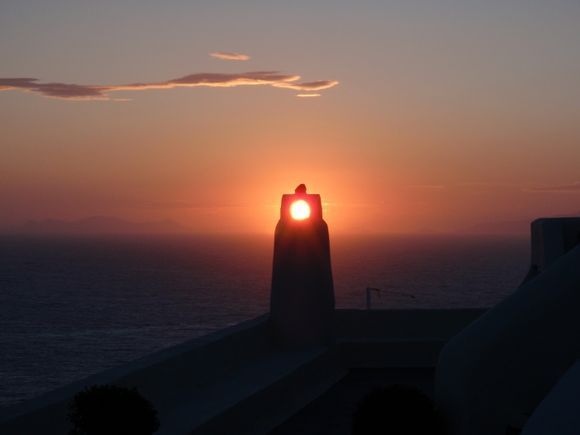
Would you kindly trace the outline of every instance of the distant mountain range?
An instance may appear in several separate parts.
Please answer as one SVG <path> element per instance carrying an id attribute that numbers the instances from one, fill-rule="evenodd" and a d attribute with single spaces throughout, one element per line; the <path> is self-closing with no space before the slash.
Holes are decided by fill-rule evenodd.
<path id="1" fill-rule="evenodd" d="M 54 219 L 49 219 L 29 221 L 21 226 L 18 230 L 19 233 L 34 234 L 153 234 L 178 233 L 186 231 L 184 227 L 174 221 L 168 220 L 164 220 L 145 222 L 134 222 L 115 217 L 105 216 L 94 216 L 76 220 L 70 221 Z"/>

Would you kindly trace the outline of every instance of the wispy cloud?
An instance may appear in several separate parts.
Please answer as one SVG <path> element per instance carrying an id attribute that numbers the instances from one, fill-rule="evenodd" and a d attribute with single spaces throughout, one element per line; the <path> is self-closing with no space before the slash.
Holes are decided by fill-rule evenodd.
<path id="1" fill-rule="evenodd" d="M 318 93 L 300 93 L 295 96 L 302 98 L 310 98 L 319 97 L 322 95 Z"/>
<path id="2" fill-rule="evenodd" d="M 296 83 L 293 81 L 289 81 L 281 82 L 273 84 L 274 87 L 296 90 L 301 91 L 318 91 L 330 88 L 335 86 L 339 84 L 339 82 L 335 80 L 322 80 L 319 81 Z"/>
<path id="3" fill-rule="evenodd" d="M 212 52 L 208 54 L 213 57 L 221 60 L 236 61 L 246 61 L 250 59 L 250 56 L 245 54 L 230 52 L 216 51 L 218 52 Z"/>
<path id="4" fill-rule="evenodd" d="M 550 186 L 546 186 L 530 187 L 523 190 L 527 192 L 538 193 L 580 193 L 580 181 L 569 184 L 557 185 Z"/>
<path id="5" fill-rule="evenodd" d="M 415 185 L 408 185 L 407 187 L 411 189 L 422 190 L 431 191 L 435 191 L 444 190 L 445 186 L 441 184 L 419 184 Z"/>
<path id="6" fill-rule="evenodd" d="M 163 210 L 192 209 L 202 210 L 200 209 L 218 209 L 233 208 L 248 207 L 249 204 L 241 202 L 206 201 L 174 200 L 165 200 L 161 201 L 157 200 L 150 201 L 144 200 L 128 200 L 122 205 L 138 209 Z"/>
<path id="7" fill-rule="evenodd" d="M 300 82 L 300 75 L 286 74 L 275 71 L 253 71 L 255 72 L 231 73 L 199 73 L 187 75 L 179 78 L 160 82 L 137 83 L 118 85 L 82 85 L 56 82 L 44 83 L 35 78 L 0 78 L 0 91 L 17 90 L 35 93 L 43 96 L 71 100 L 112 100 L 109 94 L 113 92 L 126 91 L 141 91 L 146 90 L 203 87 L 210 87 L 229 88 L 241 86 L 269 86 L 279 88 L 309 92 L 328 89 L 339 84 L 337 80 L 325 80 L 310 82 Z"/>
<path id="8" fill-rule="evenodd" d="M 48 97 L 52 97 L 70 99 L 109 99 L 104 92 L 108 89 L 102 86 L 82 85 L 59 83 L 38 83 L 38 80 L 34 78 L 0 78 L 0 91 L 13 90 L 20 90 L 34 92 Z"/>

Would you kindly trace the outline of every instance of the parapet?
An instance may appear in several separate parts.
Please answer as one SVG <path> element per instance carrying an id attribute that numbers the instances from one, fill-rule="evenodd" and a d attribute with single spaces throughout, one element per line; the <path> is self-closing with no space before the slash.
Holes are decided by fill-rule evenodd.
<path id="1" fill-rule="evenodd" d="M 450 340 L 443 348 L 439 356 L 436 377 L 436 394 L 438 402 L 449 418 L 452 435 L 504 435 L 518 422 L 530 415 L 563 374 L 573 365 L 580 354 L 580 218 L 538 219 L 532 223 L 532 269 L 519 288 Z"/>

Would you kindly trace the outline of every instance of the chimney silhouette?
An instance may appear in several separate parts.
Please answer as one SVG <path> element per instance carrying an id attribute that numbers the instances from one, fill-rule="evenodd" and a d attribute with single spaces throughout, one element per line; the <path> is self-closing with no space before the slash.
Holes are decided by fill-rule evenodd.
<path id="1" fill-rule="evenodd" d="M 277 341 L 294 346 L 304 346 L 332 342 L 335 303 L 330 255 L 330 248 L 328 227 L 322 217 L 321 197 L 317 194 L 306 194 L 306 185 L 300 184 L 294 194 L 286 194 L 282 196 L 280 218 L 275 231 L 270 313 L 272 323 Z M 301 214 L 294 214 L 295 206 L 300 206 Z"/>

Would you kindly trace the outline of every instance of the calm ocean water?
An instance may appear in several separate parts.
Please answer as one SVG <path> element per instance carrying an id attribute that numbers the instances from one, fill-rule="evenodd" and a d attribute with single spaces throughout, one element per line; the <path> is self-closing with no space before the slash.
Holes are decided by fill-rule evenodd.
<path id="1" fill-rule="evenodd" d="M 268 310 L 272 251 L 272 237 L 242 237 L 86 238 L 77 239 L 0 237 L 0 406 L 18 402 L 101 370 L 124 363 L 151 352 L 259 315 Z M 523 238 L 485 238 L 396 236 L 390 237 L 332 237 L 332 250 L 337 307 L 364 308 L 366 286 L 385 289 L 380 298 L 373 298 L 373 308 L 479 307 L 492 305 L 515 289 L 527 271 L 529 264 L 529 241 Z"/>

